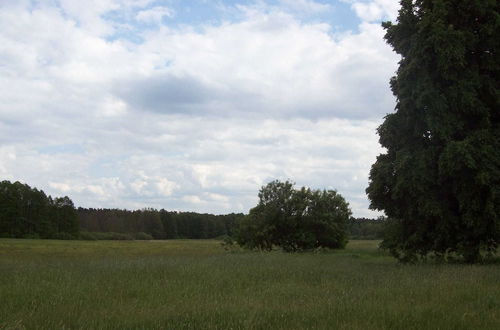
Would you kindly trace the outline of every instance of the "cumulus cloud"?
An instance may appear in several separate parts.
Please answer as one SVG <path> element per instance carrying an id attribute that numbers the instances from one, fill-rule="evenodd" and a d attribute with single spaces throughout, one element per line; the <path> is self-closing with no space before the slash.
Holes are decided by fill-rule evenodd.
<path id="1" fill-rule="evenodd" d="M 166 18 L 173 17 L 175 13 L 172 9 L 165 7 L 157 6 L 152 8 L 139 11 L 135 17 L 137 21 L 148 24 L 161 24 L 163 19 Z"/>
<path id="2" fill-rule="evenodd" d="M 216 90 L 212 90 L 195 77 L 185 76 L 178 77 L 170 74 L 157 74 L 143 78 L 136 77 L 127 81 L 121 81 L 117 83 L 115 89 L 118 96 L 129 104 L 132 108 L 140 110 L 153 111 L 164 113 L 189 113 L 194 111 L 200 107 L 203 103 L 216 94 Z"/>
<path id="3" fill-rule="evenodd" d="M 173 11 L 155 7 L 157 2 L 105 0 L 83 9 L 79 1 L 66 0 L 54 3 L 24 1 L 3 3 L 0 15 L 0 177 L 22 181 L 56 195 L 68 195 L 80 206 L 133 208 L 150 207 L 220 213 L 245 212 L 256 203 L 259 187 L 272 179 L 292 179 L 299 185 L 339 190 L 351 204 L 357 216 L 371 216 L 364 193 L 369 168 L 380 151 L 374 131 L 384 114 L 393 110 L 394 100 L 388 88 L 388 81 L 396 67 L 397 58 L 382 39 L 383 30 L 367 16 L 356 32 L 332 33 L 330 24 L 303 22 L 295 12 L 303 10 L 312 14 L 329 10 L 328 4 L 312 1 L 281 1 L 281 6 L 268 10 L 257 5 L 233 7 L 243 15 L 238 20 L 192 27 L 186 25 L 170 26 L 161 18 L 172 17 Z M 110 18 L 115 12 L 157 27 L 145 29 Z M 372 1 L 387 15 L 391 9 L 390 2 Z M 119 34 L 129 30 L 142 38 L 139 43 Z M 364 14 L 353 6 L 360 17 Z"/>
<path id="4" fill-rule="evenodd" d="M 164 29 L 150 35 L 139 50 L 146 53 L 162 54 L 164 64 L 157 69 L 162 75 L 152 73 L 136 81 L 131 81 L 131 89 L 136 91 L 136 95 L 130 96 L 132 103 L 140 101 L 144 109 L 159 110 L 158 102 L 167 107 L 172 103 L 183 104 L 204 101 L 204 105 L 187 109 L 183 107 L 182 112 L 216 113 L 225 115 L 247 113 L 277 117 L 306 117 L 378 118 L 393 106 L 393 98 L 387 88 L 387 82 L 395 69 L 396 57 L 382 40 L 383 30 L 378 24 L 363 23 L 358 34 L 347 34 L 337 39 L 330 33 L 326 24 L 302 24 L 287 13 L 273 13 L 250 14 L 245 21 L 219 26 L 210 26 L 200 32 Z"/>
<path id="5" fill-rule="evenodd" d="M 256 203 L 258 189 L 267 182 L 277 178 L 282 180 L 291 179 L 302 185 L 320 189 L 337 189 L 355 207 L 356 215 L 369 215 L 363 193 L 367 183 L 366 175 L 380 149 L 373 136 L 377 123 L 367 121 L 353 122 L 348 120 L 332 119 L 312 121 L 306 119 L 274 120 L 263 120 L 234 119 L 223 121 L 216 118 L 203 118 L 188 121 L 181 116 L 163 116 L 159 118 L 154 114 L 150 114 L 151 118 L 143 118 L 148 124 L 149 132 L 144 132 L 139 122 L 136 128 L 127 128 L 128 134 L 118 134 L 115 139 L 110 139 L 103 132 L 94 132 L 94 138 L 100 142 L 97 146 L 88 145 L 84 155 L 63 153 L 51 154 L 29 150 L 15 156 L 15 151 L 11 149 L 1 165 L 19 179 L 42 188 L 55 195 L 69 195 L 80 205 L 90 207 L 151 207 L 221 213 L 232 212 L 245 212 Z"/>
<path id="6" fill-rule="evenodd" d="M 399 0 L 376 0 L 366 1 L 346 0 L 352 3 L 352 8 L 361 19 L 368 22 L 378 21 L 386 19 L 393 21 L 396 20 L 399 8 Z"/>

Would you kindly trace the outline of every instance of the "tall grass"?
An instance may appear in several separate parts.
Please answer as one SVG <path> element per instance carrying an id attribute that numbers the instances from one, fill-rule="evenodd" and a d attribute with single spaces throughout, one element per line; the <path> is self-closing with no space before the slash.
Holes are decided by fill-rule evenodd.
<path id="1" fill-rule="evenodd" d="M 185 240 L 163 241 L 64 241 L 0 239 L 0 328 L 7 329 L 165 329 L 390 329 L 498 329 L 500 325 L 500 267 L 496 265 L 475 265 L 441 264 L 400 265 L 377 249 L 376 241 L 352 241 L 344 251 L 292 254 L 277 252 L 263 253 L 240 251 L 226 252 L 217 241 Z"/>

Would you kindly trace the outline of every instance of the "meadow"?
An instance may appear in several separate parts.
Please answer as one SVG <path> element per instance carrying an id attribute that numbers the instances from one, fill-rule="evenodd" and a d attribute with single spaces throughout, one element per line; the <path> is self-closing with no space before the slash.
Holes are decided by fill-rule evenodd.
<path id="1" fill-rule="evenodd" d="M 290 254 L 277 251 L 265 253 L 238 250 L 226 251 L 217 240 L 123 241 L 71 241 L 0 239 L 0 329 L 496 329 L 500 328 L 500 268 L 498 264 L 478 265 L 425 263 L 416 265 L 402 265 L 377 248 L 378 241 L 351 241 L 345 250 Z"/>

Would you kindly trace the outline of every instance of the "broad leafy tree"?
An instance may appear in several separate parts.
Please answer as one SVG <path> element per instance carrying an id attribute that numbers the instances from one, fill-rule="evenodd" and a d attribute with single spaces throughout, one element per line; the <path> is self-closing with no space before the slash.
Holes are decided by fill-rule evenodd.
<path id="1" fill-rule="evenodd" d="M 383 210 L 390 219 L 390 228 L 382 245 L 401 260 L 411 261 L 431 253 L 442 255 L 453 253 L 461 255 L 468 262 L 479 261 L 482 251 L 491 253 L 496 250 L 500 235 L 500 106 L 498 85 L 500 28 L 499 1 L 493 0 L 402 0 L 397 23 L 383 23 L 386 32 L 385 39 L 401 57 L 397 74 L 391 81 L 391 88 L 397 99 L 396 111 L 388 115 L 378 130 L 380 142 L 387 152 L 378 157 L 370 172 L 370 182 L 367 191 L 373 209 Z"/>
<path id="2" fill-rule="evenodd" d="M 241 223 L 237 237 L 237 242 L 244 247 L 255 249 L 270 250 L 275 246 L 280 247 L 287 251 L 300 251 L 313 249 L 321 247 L 332 248 L 343 248 L 347 241 L 347 223 L 351 215 L 349 205 L 341 195 L 332 190 L 314 190 L 303 188 L 296 190 L 291 182 L 274 181 L 261 188 L 259 195 L 259 202 L 257 206 L 250 210 L 249 214 Z"/>

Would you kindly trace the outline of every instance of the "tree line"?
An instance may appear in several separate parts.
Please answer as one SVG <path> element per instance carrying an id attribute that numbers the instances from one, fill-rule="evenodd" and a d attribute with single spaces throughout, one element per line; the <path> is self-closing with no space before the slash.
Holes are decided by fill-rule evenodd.
<path id="1" fill-rule="evenodd" d="M 84 232 L 96 233 L 115 233 L 126 234 L 133 238 L 150 237 L 156 239 L 175 239 L 179 238 L 194 239 L 204 239 L 215 238 L 227 235 L 232 236 L 239 222 L 245 215 L 233 213 L 224 215 L 203 214 L 192 212 L 184 212 L 150 209 L 134 210 L 108 209 L 78 208 L 77 212 L 80 225 L 80 229 Z M 118 238 L 127 238 L 127 236 L 115 236 Z M 108 236 L 108 238 L 113 238 L 113 236 Z"/>
<path id="2" fill-rule="evenodd" d="M 366 240 L 379 239 L 383 239 L 384 235 L 387 225 L 387 217 L 381 216 L 375 219 L 367 218 L 353 218 L 348 222 L 348 226 L 347 230 L 351 239 L 362 239 Z"/>
<path id="3" fill-rule="evenodd" d="M 80 208 L 76 209 L 81 232 L 79 236 L 100 239 L 183 239 L 202 239 L 219 238 L 223 236 L 230 236 L 235 238 L 243 226 L 248 225 L 248 220 L 243 220 L 248 216 L 241 213 L 234 213 L 223 215 L 203 214 L 192 212 L 183 212 L 149 209 L 136 210 Z M 380 217 L 376 219 L 364 218 L 350 218 L 347 222 L 347 236 L 351 239 L 382 239 L 386 217 Z M 107 235 L 98 235 L 102 233 Z"/>
<path id="4" fill-rule="evenodd" d="M 70 198 L 66 196 L 53 198 L 42 191 L 19 182 L 1 181 L 0 186 L 0 237 L 23 238 L 86 239 L 174 239 L 182 238 L 189 239 L 207 239 L 228 236 L 236 238 L 250 235 L 248 226 L 253 222 L 248 215 L 234 213 L 223 215 L 206 214 L 150 209 L 134 210 L 95 208 L 76 208 Z M 341 234 L 357 239 L 378 239 L 382 238 L 381 230 L 385 219 L 344 218 L 347 233 Z M 293 193 L 298 195 L 313 197 L 320 192 L 305 191 Z M 254 210 L 251 217 L 255 217 L 258 210 Z M 308 205 L 302 204 L 303 209 Z M 314 226 L 313 221 L 308 224 Z M 298 202 L 296 196 L 294 202 Z"/>
<path id="5" fill-rule="evenodd" d="M 66 196 L 53 198 L 47 195 L 43 191 L 18 182 L 2 181 L 0 184 L 0 237 L 25 238 L 53 238 L 57 239 L 64 238 L 78 238 L 79 225 L 77 216 L 74 205 L 70 198 Z"/>

